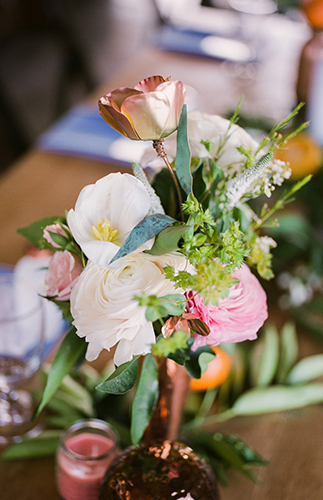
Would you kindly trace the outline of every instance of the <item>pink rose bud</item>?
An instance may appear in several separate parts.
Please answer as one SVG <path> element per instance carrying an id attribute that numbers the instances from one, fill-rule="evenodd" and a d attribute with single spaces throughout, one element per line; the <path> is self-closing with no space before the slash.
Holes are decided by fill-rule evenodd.
<path id="1" fill-rule="evenodd" d="M 55 298 L 62 301 L 69 300 L 71 291 L 83 269 L 83 267 L 80 259 L 66 250 L 55 252 L 49 263 L 48 270 L 45 279 L 45 285 L 48 297 L 55 297 Z"/>
<path id="2" fill-rule="evenodd" d="M 203 298 L 193 292 L 187 292 L 187 310 L 195 315 L 209 326 L 211 333 L 207 336 L 195 335 L 193 349 L 206 345 L 215 346 L 221 343 L 226 342 L 232 343 L 256 339 L 258 331 L 268 316 L 267 307 L 266 294 L 256 277 L 252 274 L 248 266 L 243 264 L 240 269 L 236 269 L 232 276 L 238 279 L 239 283 L 231 287 L 229 294 L 225 299 L 219 299 L 217 307 L 211 303 L 204 304 Z"/>
<path id="3" fill-rule="evenodd" d="M 129 138 L 135 140 L 151 140 L 156 141 L 168 136 L 177 129 L 185 98 L 186 91 L 184 85 L 179 81 L 171 81 L 160 76 L 153 76 L 141 81 L 133 88 L 119 88 L 100 98 L 99 103 L 100 113 L 107 123 L 119 132 Z"/>
<path id="4" fill-rule="evenodd" d="M 43 235 L 43 236 L 47 242 L 51 244 L 54 248 L 60 248 L 60 244 L 59 246 L 53 239 L 50 233 L 52 233 L 60 235 L 65 237 L 66 239 L 66 234 L 62 227 L 59 223 L 48 225 L 44 228 Z"/>

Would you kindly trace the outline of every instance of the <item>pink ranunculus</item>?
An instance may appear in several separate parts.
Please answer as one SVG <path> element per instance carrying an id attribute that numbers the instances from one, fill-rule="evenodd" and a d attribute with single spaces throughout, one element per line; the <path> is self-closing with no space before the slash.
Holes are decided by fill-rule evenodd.
<path id="1" fill-rule="evenodd" d="M 45 284 L 47 296 L 55 298 L 62 301 L 69 300 L 71 291 L 78 279 L 78 278 L 82 271 L 83 267 L 80 259 L 74 256 L 66 250 L 55 252 L 49 263 L 45 279 Z"/>
<path id="2" fill-rule="evenodd" d="M 194 314 L 208 325 L 211 333 L 207 336 L 203 336 L 196 334 L 193 346 L 193 350 L 205 345 L 215 346 L 225 342 L 239 342 L 247 340 L 254 340 L 257 336 L 258 331 L 268 316 L 266 294 L 256 277 L 252 274 L 248 266 L 243 264 L 240 269 L 236 269 L 232 276 L 238 279 L 239 283 L 231 287 L 228 297 L 219 300 L 217 307 L 211 303 L 204 304 L 203 298 L 191 291 L 186 294 L 188 299 L 187 306 L 187 311 Z"/>
<path id="3" fill-rule="evenodd" d="M 160 76 L 156 75 L 145 79 L 140 82 L 133 88 L 119 88 L 111 92 L 100 98 L 99 103 L 100 113 L 107 123 L 119 132 L 132 140 L 159 140 L 169 135 L 177 129 L 185 97 L 186 91 L 184 85 L 179 81 L 171 81 Z"/>
<path id="4" fill-rule="evenodd" d="M 43 232 L 43 236 L 47 242 L 51 244 L 54 248 L 60 248 L 58 244 L 54 242 L 54 241 L 50 233 L 61 235 L 65 237 L 66 237 L 66 234 L 63 229 L 59 223 L 48 225 L 44 228 Z"/>

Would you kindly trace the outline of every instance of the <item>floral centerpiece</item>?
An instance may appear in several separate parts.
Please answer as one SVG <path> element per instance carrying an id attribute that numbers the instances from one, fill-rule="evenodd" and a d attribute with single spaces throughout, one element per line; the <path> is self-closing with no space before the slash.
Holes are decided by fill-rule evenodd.
<path id="1" fill-rule="evenodd" d="M 124 394 L 138 384 L 133 403 L 131 433 L 135 446 L 152 430 L 154 436 L 156 428 L 150 426 L 161 403 L 163 393 L 161 372 L 169 376 L 169 361 L 186 392 L 188 387 L 183 377 L 183 370 L 191 377 L 199 378 L 215 354 L 212 347 L 225 343 L 256 339 L 258 331 L 267 318 L 266 295 L 255 273 L 265 280 L 272 278 L 271 264 L 274 241 L 263 233 L 263 228 L 275 211 L 282 208 L 308 179 L 299 182 L 269 208 L 266 202 L 257 214 L 249 201 L 262 195 L 267 197 L 291 175 L 288 164 L 274 158 L 274 152 L 285 146 L 288 139 L 279 133 L 293 117 L 297 110 L 279 124 L 259 143 L 237 124 L 240 104 L 230 120 L 198 112 L 186 113 L 185 88 L 181 82 L 154 76 L 141 81 L 133 88 L 119 88 L 101 98 L 99 104 L 101 114 L 108 124 L 132 140 L 152 141 L 154 149 L 144 154 L 141 164 L 133 163 L 133 174 L 112 173 L 83 188 L 74 207 L 63 217 L 49 217 L 20 230 L 34 245 L 53 252 L 46 278 L 47 297 L 58 305 L 72 326 L 63 341 L 52 365 L 39 409 L 43 409 L 73 366 L 85 358 L 89 361 L 95 360 L 103 350 L 113 349 L 115 370 L 97 389 L 112 394 Z M 176 438 L 178 423 L 169 434 L 159 431 L 161 437 Z M 159 425 L 164 414 L 162 407 L 159 413 Z M 177 404 L 177 419 L 183 400 Z"/>

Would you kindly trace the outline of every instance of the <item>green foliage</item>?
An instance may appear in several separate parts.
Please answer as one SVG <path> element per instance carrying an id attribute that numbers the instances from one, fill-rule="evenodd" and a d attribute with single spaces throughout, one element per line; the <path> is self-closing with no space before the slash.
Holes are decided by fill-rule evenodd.
<path id="1" fill-rule="evenodd" d="M 76 330 L 73 326 L 63 340 L 57 352 L 49 373 L 45 389 L 39 406 L 36 412 L 37 416 L 50 400 L 59 387 L 63 379 L 71 370 L 75 364 L 79 361 L 81 357 L 84 359 L 86 348 L 85 340 L 76 335 Z"/>
<path id="2" fill-rule="evenodd" d="M 179 330 L 174 332 L 170 337 L 166 338 L 159 336 L 157 340 L 156 344 L 152 345 L 152 349 L 151 350 L 153 354 L 159 357 L 170 357 L 170 355 L 174 355 L 178 351 L 185 351 L 187 348 L 187 342 L 189 338 L 190 334 Z"/>
<path id="3" fill-rule="evenodd" d="M 136 300 L 138 300 L 140 305 L 146 308 L 146 317 L 148 321 L 154 322 L 160 319 L 169 315 L 177 316 L 182 314 L 184 312 L 186 304 L 186 298 L 181 294 L 173 294 L 165 296 L 159 297 L 152 295 L 148 296 L 144 294 L 140 297 L 135 297 Z"/>
<path id="4" fill-rule="evenodd" d="M 125 241 L 111 261 L 112 263 L 134 251 L 144 243 L 155 236 L 176 221 L 171 217 L 164 214 L 153 214 L 148 216 L 139 222 L 133 229 Z"/>
<path id="5" fill-rule="evenodd" d="M 132 407 L 131 432 L 132 441 L 134 445 L 138 444 L 143 436 L 145 430 L 150 421 L 153 412 L 158 398 L 158 371 L 156 363 L 152 355 L 149 354 L 145 356 L 137 388 Z"/>
<path id="6" fill-rule="evenodd" d="M 178 249 L 179 241 L 187 229 L 187 226 L 182 224 L 177 224 L 170 226 L 158 233 L 156 237 L 152 248 L 145 252 L 151 255 L 161 255 L 172 252 Z"/>
<path id="7" fill-rule="evenodd" d="M 178 127 L 177 134 L 177 150 L 176 154 L 175 165 L 176 175 L 179 181 L 182 188 L 187 195 L 191 192 L 192 186 L 192 178 L 190 170 L 190 151 L 188 143 L 187 132 L 187 116 L 186 105 L 184 105 L 182 111 Z"/>
<path id="8" fill-rule="evenodd" d="M 193 434 L 193 436 L 184 441 L 194 449 L 196 453 L 205 458 L 212 468 L 216 476 L 223 486 L 228 486 L 226 475 L 227 470 L 233 468 L 257 483 L 257 478 L 251 468 L 254 467 L 267 465 L 266 461 L 248 445 L 236 436 L 232 435 L 227 436 L 218 432 L 213 434 L 207 433 Z"/>
<path id="9" fill-rule="evenodd" d="M 58 223 L 66 224 L 66 220 L 65 217 L 57 216 L 51 216 L 35 221 L 27 227 L 20 228 L 16 231 L 23 236 L 31 243 L 37 247 L 42 248 L 48 248 L 48 244 L 43 237 L 43 232 L 46 226 Z"/>
<path id="10" fill-rule="evenodd" d="M 123 364 L 116 368 L 114 372 L 103 382 L 98 385 L 97 388 L 100 391 L 112 394 L 123 394 L 129 391 L 134 387 L 137 380 L 138 368 L 138 364 L 139 356 L 134 356 L 132 360 Z"/>

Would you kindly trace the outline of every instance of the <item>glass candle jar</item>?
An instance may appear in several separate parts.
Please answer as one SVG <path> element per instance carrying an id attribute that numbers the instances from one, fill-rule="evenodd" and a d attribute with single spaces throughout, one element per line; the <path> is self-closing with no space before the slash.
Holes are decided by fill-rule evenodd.
<path id="1" fill-rule="evenodd" d="M 77 421 L 70 427 L 66 430 L 62 436 L 61 443 L 57 453 L 56 462 L 56 483 L 58 492 L 64 500 L 97 500 L 103 476 L 110 465 L 119 452 L 119 443 L 118 436 L 106 422 L 95 419 L 87 419 Z"/>

